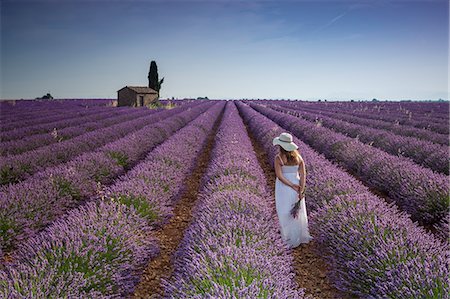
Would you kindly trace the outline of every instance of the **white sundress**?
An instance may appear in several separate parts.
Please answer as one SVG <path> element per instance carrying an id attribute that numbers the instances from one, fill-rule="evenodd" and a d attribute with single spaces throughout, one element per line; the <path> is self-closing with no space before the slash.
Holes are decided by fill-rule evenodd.
<path id="1" fill-rule="evenodd" d="M 310 243 L 308 242 L 314 238 L 309 233 L 306 206 L 304 197 L 300 203 L 300 209 L 298 218 L 293 218 L 290 212 L 293 206 L 298 199 L 298 194 L 295 190 L 281 182 L 278 178 L 276 178 L 275 191 L 275 195 L 276 209 L 279 221 L 282 238 L 288 245 L 291 248 L 297 247 L 301 243 Z M 298 172 L 298 165 L 287 166 L 283 165 L 282 168 L 282 173 L 285 178 L 295 184 L 299 184 L 300 178 Z"/>

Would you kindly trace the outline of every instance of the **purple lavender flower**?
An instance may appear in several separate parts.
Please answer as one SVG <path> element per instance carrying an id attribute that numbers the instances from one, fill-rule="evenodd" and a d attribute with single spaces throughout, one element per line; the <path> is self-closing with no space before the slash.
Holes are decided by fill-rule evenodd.
<path id="1" fill-rule="evenodd" d="M 22 245 L 16 254 L 15 262 L 0 272 L 0 276 L 5 287 L 0 290 L 3 298 L 18 297 L 28 298 L 39 296 L 43 298 L 72 296 L 80 298 L 93 296 L 97 297 L 128 294 L 137 281 L 133 272 L 143 266 L 149 258 L 157 254 L 159 250 L 156 245 L 154 238 L 149 235 L 150 229 L 145 220 L 137 215 L 135 211 L 123 205 L 119 205 L 113 202 L 100 201 L 99 203 L 91 202 L 81 208 L 70 212 L 67 216 L 60 219 L 41 233 Z"/>

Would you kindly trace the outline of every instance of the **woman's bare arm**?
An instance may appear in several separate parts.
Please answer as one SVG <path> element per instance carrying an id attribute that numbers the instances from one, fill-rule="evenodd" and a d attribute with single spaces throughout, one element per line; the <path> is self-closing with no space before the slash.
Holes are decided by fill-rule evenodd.
<path id="1" fill-rule="evenodd" d="M 300 157 L 299 171 L 300 179 L 300 193 L 302 193 L 305 191 L 306 179 L 306 169 L 305 164 L 303 158 Z"/>
<path id="2" fill-rule="evenodd" d="M 297 191 L 299 190 L 297 189 L 296 188 L 297 185 L 296 185 L 291 182 L 284 177 L 281 170 L 281 164 L 279 160 L 279 158 L 276 158 L 274 163 L 275 169 L 275 173 L 278 179 L 283 183 Z"/>

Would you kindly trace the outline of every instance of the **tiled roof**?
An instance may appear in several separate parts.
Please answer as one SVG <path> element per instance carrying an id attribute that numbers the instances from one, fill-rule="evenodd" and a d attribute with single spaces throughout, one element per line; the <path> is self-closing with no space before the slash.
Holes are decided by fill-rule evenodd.
<path id="1" fill-rule="evenodd" d="M 126 86 L 123 88 L 128 88 L 138 93 L 151 94 L 156 94 L 158 93 L 154 90 L 148 87 L 144 86 Z"/>

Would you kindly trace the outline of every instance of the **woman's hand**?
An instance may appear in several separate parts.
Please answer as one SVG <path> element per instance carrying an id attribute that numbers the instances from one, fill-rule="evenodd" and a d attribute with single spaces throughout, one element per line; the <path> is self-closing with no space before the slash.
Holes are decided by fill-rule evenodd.
<path id="1" fill-rule="evenodd" d="M 305 188 L 299 188 L 299 194 L 303 197 L 305 193 Z"/>
<path id="2" fill-rule="evenodd" d="M 300 186 L 297 184 L 291 184 L 290 187 L 292 188 L 298 193 L 300 189 Z"/>

